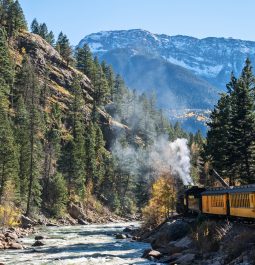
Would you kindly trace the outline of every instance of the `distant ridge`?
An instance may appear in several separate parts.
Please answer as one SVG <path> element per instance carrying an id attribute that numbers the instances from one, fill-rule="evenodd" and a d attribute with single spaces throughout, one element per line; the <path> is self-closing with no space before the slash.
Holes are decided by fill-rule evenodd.
<path id="1" fill-rule="evenodd" d="M 212 109 L 213 106 L 217 101 L 219 93 L 225 91 L 225 86 L 229 81 L 232 70 L 237 75 L 239 75 L 243 67 L 246 58 L 249 57 L 255 66 L 255 42 L 235 39 L 231 38 L 221 38 L 209 37 L 201 39 L 183 35 L 171 36 L 163 34 L 154 34 L 144 30 L 138 29 L 131 30 L 104 31 L 91 34 L 82 39 L 78 45 L 80 47 L 87 43 L 93 52 L 100 60 L 104 60 L 113 66 L 114 70 L 122 75 L 130 88 L 135 89 L 139 92 L 149 92 L 153 90 L 157 92 L 159 106 L 170 113 L 173 113 L 172 109 L 178 109 L 179 113 L 184 110 L 181 121 L 188 124 L 188 129 L 192 131 L 194 127 L 201 127 L 201 117 L 198 122 L 194 117 L 190 118 L 191 115 L 186 115 L 186 109 L 199 109 L 199 118 L 202 110 Z M 204 128 L 206 122 L 202 122 L 202 128 Z M 177 117 L 169 117 L 174 120 Z"/>

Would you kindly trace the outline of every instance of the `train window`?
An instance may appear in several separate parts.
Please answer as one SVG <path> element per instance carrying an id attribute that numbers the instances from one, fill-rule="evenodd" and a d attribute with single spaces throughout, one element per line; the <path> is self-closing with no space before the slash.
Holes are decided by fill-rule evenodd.
<path id="1" fill-rule="evenodd" d="M 236 208 L 250 208 L 250 198 L 248 193 L 246 194 L 234 194 L 230 195 L 230 201 L 231 207 Z"/>
<path id="2" fill-rule="evenodd" d="M 216 196 L 212 196 L 211 199 L 211 206 L 214 207 L 224 207 L 224 199 L 223 201 L 224 196 L 222 195 L 214 195 Z"/>

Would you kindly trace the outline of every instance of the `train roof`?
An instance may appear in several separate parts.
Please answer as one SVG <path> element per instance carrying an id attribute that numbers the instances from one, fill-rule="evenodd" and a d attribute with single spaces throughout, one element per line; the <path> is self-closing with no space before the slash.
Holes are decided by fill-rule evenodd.
<path id="1" fill-rule="evenodd" d="M 196 186 L 193 186 L 191 187 L 185 191 L 185 194 L 190 195 L 196 194 L 200 194 L 206 190 L 205 188 Z"/>
<path id="2" fill-rule="evenodd" d="M 203 192 L 202 191 L 202 195 L 226 194 L 236 193 L 240 193 L 255 192 L 255 184 L 251 184 L 253 185 L 234 186 L 235 187 L 223 188 L 212 188 L 207 190 Z"/>

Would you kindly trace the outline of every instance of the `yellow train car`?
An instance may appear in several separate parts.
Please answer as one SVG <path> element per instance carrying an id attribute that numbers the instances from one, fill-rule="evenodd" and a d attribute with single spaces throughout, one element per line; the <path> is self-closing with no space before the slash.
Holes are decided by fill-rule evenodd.
<path id="1" fill-rule="evenodd" d="M 228 191 L 229 195 L 230 215 L 231 216 L 240 217 L 251 218 L 255 219 L 255 185 L 248 185 L 250 186 L 245 186 L 235 187 L 231 189 Z"/>
<path id="2" fill-rule="evenodd" d="M 202 188 L 194 187 L 186 191 L 185 202 L 186 207 L 187 211 L 194 212 L 201 212 L 205 214 L 209 214 L 223 216 L 243 218 L 247 218 L 255 220 L 255 184 L 252 185 L 240 186 L 225 188 L 212 188 L 206 190 Z"/>
<path id="3" fill-rule="evenodd" d="M 202 193 L 202 212 L 206 214 L 223 215 L 228 215 L 228 198 L 227 189 L 217 188 L 209 190 L 208 190 Z"/>

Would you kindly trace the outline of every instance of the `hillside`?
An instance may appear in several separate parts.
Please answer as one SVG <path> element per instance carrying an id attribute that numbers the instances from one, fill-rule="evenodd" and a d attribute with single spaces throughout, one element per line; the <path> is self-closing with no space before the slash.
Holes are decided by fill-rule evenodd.
<path id="1" fill-rule="evenodd" d="M 72 89 L 73 80 L 76 75 L 80 75 L 80 84 L 86 101 L 88 104 L 84 107 L 88 112 L 91 111 L 93 99 L 93 86 L 87 76 L 70 66 L 68 66 L 64 60 L 56 50 L 39 35 L 27 32 L 23 32 L 18 35 L 13 43 L 12 54 L 18 67 L 21 67 L 24 52 L 28 55 L 37 73 L 41 83 L 47 85 L 50 91 L 48 98 L 48 103 L 56 103 L 64 110 L 68 109 L 72 96 Z"/>
<path id="2" fill-rule="evenodd" d="M 206 81 L 197 77 L 193 73 L 186 69 L 168 62 L 158 57 L 148 55 L 138 54 L 130 56 L 129 49 L 117 49 L 103 54 L 100 58 L 113 66 L 114 69 L 125 78 L 125 81 L 130 88 L 135 89 L 140 92 L 156 92 L 159 105 L 163 109 L 202 108 L 210 108 L 216 100 L 218 91 Z"/>
<path id="3" fill-rule="evenodd" d="M 153 147 L 160 137 L 174 141 L 179 136 L 188 137 L 179 127 L 173 127 L 156 107 L 151 97 L 141 97 L 127 88 L 121 77 L 116 75 L 109 66 L 98 61 L 89 50 L 80 49 L 73 52 L 67 36 L 61 32 L 56 42 L 50 43 L 45 36 L 28 32 L 23 16 L 20 17 L 22 24 L 8 38 L 4 27 L 0 28 L 0 118 L 2 126 L 0 126 L 0 166 L 5 169 L 0 172 L 0 221 L 7 226 L 14 222 L 20 222 L 21 213 L 38 220 L 42 216 L 58 218 L 69 215 L 81 224 L 111 219 L 114 213 L 120 216 L 132 216 L 146 203 L 150 188 L 150 179 L 159 173 L 159 169 L 150 172 L 151 164 L 138 159 L 138 152 L 145 158 L 151 155 Z M 138 182 L 142 194 L 137 191 Z M 7 211 L 8 218 L 2 215 Z"/>

